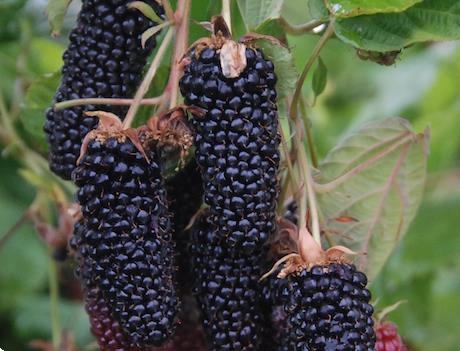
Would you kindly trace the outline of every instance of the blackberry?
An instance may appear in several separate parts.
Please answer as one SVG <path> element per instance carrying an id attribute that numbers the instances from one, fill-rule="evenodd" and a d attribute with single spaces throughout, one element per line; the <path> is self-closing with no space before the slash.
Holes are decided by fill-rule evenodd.
<path id="1" fill-rule="evenodd" d="M 113 98 L 127 98 L 132 97 L 139 83 L 148 56 L 155 45 L 155 40 L 149 40 L 145 48 L 141 48 L 141 36 L 144 31 L 155 24 L 137 10 L 128 8 L 128 1 L 114 0 L 84 0 L 77 21 L 77 25 L 69 35 L 70 43 L 63 56 L 64 63 L 60 87 L 54 96 L 54 102 L 60 102 L 71 99 L 108 97 Z M 51 170 L 66 180 L 70 178 L 80 151 L 82 140 L 86 134 L 97 126 L 97 118 L 84 115 L 84 111 L 94 110 L 93 106 L 78 106 L 59 111 L 51 109 L 47 110 L 44 128 L 48 140 L 50 152 L 49 158 Z M 123 117 L 126 111 L 126 107 L 106 106 L 100 108 Z M 156 0 L 147 0 L 158 15 L 163 16 L 163 10 Z"/>
<path id="2" fill-rule="evenodd" d="M 228 252 L 229 248 L 222 244 L 222 240 L 212 229 L 212 223 L 207 216 L 202 216 L 195 225 L 193 232 L 191 251 L 193 259 L 193 270 L 196 283 L 195 292 L 202 314 L 203 328 L 207 336 L 210 350 L 231 351 L 260 350 L 263 342 L 265 321 L 263 312 L 261 308 L 261 296 L 258 281 L 263 270 L 258 256 L 242 255 L 236 256 Z"/>
<path id="3" fill-rule="evenodd" d="M 214 233 L 224 238 L 227 246 L 232 248 L 232 252 L 244 251 L 248 256 L 261 249 L 275 229 L 275 213 L 277 196 L 279 191 L 277 176 L 280 158 L 278 149 L 280 138 L 278 131 L 278 118 L 276 102 L 276 80 L 273 63 L 264 57 L 262 51 L 239 44 L 222 37 L 222 32 L 218 31 L 206 46 L 192 49 L 180 83 L 180 88 L 185 100 L 185 104 L 203 109 L 204 115 L 193 114 L 192 123 L 195 130 L 196 159 L 201 170 L 204 186 L 204 202 L 209 205 L 210 217 Z M 246 61 L 246 66 L 237 77 L 229 78 L 221 63 L 227 61 L 223 53 L 227 44 L 243 48 L 241 61 Z"/>
<path id="4" fill-rule="evenodd" d="M 86 293 L 85 300 L 85 308 L 90 318 L 91 331 L 95 337 L 101 350 L 108 351 L 142 351 L 141 349 L 131 344 L 131 343 L 121 327 L 118 321 L 114 319 L 110 308 L 103 297 L 101 291 L 96 287 L 94 287 Z"/>
<path id="5" fill-rule="evenodd" d="M 176 244 L 177 264 L 179 268 L 177 278 L 178 282 L 178 286 L 183 294 L 190 291 L 190 273 L 191 273 L 189 252 L 188 248 L 190 240 L 190 231 L 185 229 L 194 215 L 199 209 L 202 203 L 203 192 L 201 176 L 194 158 L 181 170 L 172 177 L 166 181 L 166 185 L 169 203 L 169 208 L 173 216 L 173 225 L 174 231 L 173 238 Z"/>
<path id="6" fill-rule="evenodd" d="M 278 296 L 283 304 L 287 316 L 286 333 L 284 337 L 284 345 L 278 350 L 338 351 L 342 350 L 375 351 L 375 340 L 374 323 L 372 318 L 373 308 L 369 302 L 371 297 L 370 292 L 366 289 L 367 279 L 365 275 L 357 270 L 355 266 L 347 263 L 332 262 L 322 265 L 315 265 L 309 269 L 303 269 L 288 275 Z"/>
<path id="7" fill-rule="evenodd" d="M 376 351 L 408 351 L 408 348 L 407 348 L 398 332 L 396 324 L 386 321 L 382 323 L 379 323 L 376 327 L 376 334 L 377 338 L 376 347 Z"/>
<path id="8" fill-rule="evenodd" d="M 72 246 L 78 250 L 77 259 L 87 262 L 89 268 L 80 274 L 85 286 L 93 281 L 99 287 L 115 318 L 134 346 L 159 345 L 166 341 L 173 332 L 178 308 L 178 301 L 173 280 L 173 247 L 171 222 L 167 207 L 167 197 L 157 148 L 149 148 L 144 152 L 138 148 L 137 141 L 127 137 L 128 133 L 106 133 L 96 130 L 89 134 L 88 144 L 79 164 L 72 176 L 78 188 L 77 197 L 81 206 L 82 218 L 75 227 L 75 237 Z"/>

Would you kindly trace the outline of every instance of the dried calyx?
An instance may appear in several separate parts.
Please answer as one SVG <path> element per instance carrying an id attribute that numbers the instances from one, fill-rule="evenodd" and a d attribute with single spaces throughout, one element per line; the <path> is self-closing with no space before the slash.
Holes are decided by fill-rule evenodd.
<path id="1" fill-rule="evenodd" d="M 286 278 L 288 275 L 298 273 L 304 270 L 308 271 L 315 266 L 326 266 L 332 263 L 350 263 L 348 256 L 356 255 L 355 252 L 343 246 L 333 246 L 326 250 L 322 249 L 319 243 L 316 242 L 306 227 L 299 230 L 297 226 L 288 221 L 278 220 L 279 227 L 277 240 L 272 247 L 272 255 L 275 256 L 281 254 L 285 254 L 273 266 L 271 270 L 264 275 L 261 280 L 266 278 L 277 270 L 279 278 Z M 278 268 L 283 265 L 281 269 Z"/>
<path id="2" fill-rule="evenodd" d="M 77 161 L 78 165 L 86 153 L 88 145 L 91 140 L 96 140 L 103 143 L 109 138 L 115 137 L 118 141 L 123 142 L 128 138 L 148 162 L 148 158 L 145 150 L 153 144 L 160 146 L 171 146 L 175 149 L 179 149 L 182 159 L 186 156 L 187 152 L 192 145 L 193 139 L 191 130 L 187 123 L 185 107 L 177 107 L 171 110 L 150 118 L 146 125 L 136 128 L 124 128 L 123 124 L 120 118 L 114 114 L 103 111 L 97 111 L 85 112 L 89 116 L 97 117 L 99 120 L 98 127 L 87 134 L 83 140 L 80 155 Z M 192 113 L 200 113 L 198 107 Z"/>

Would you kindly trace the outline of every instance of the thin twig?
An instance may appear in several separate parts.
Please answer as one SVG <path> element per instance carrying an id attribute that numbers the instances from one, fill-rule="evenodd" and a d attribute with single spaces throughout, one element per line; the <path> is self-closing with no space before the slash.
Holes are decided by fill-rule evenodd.
<path id="1" fill-rule="evenodd" d="M 318 168 L 318 159 L 316 147 L 314 143 L 311 122 L 307 114 L 306 106 L 303 96 L 300 100 L 300 104 L 302 115 L 304 127 L 306 134 L 309 152 L 313 167 Z"/>
<path id="2" fill-rule="evenodd" d="M 174 52 L 171 61 L 171 70 L 167 86 L 165 90 L 170 93 L 170 99 L 169 108 L 171 109 L 177 105 L 179 93 L 179 79 L 181 72 L 180 62 L 184 55 L 188 47 L 188 43 L 189 31 L 191 0 L 179 0 L 177 6 L 177 15 L 176 15 L 178 23 L 177 33 L 174 48 Z"/>
<path id="3" fill-rule="evenodd" d="M 161 0 L 163 7 L 165 11 L 165 14 L 169 21 L 173 23 L 175 21 L 175 17 L 174 12 L 172 8 L 171 4 L 169 0 Z"/>
<path id="4" fill-rule="evenodd" d="M 57 111 L 76 106 L 85 105 L 131 105 L 135 99 L 108 98 L 84 98 L 82 99 L 75 99 L 63 101 L 55 104 L 53 108 Z M 158 96 L 158 97 L 142 99 L 140 103 L 142 105 L 158 105 L 162 100 L 164 96 Z"/>
<path id="5" fill-rule="evenodd" d="M 334 31 L 333 21 L 331 21 L 315 47 L 312 53 L 303 70 L 301 75 L 297 81 L 295 91 L 291 102 L 290 113 L 289 112 L 290 117 L 294 119 L 297 118 L 297 109 L 302 89 L 304 82 L 314 63 L 318 57 L 322 49 L 330 37 L 333 35 Z"/>
<path id="6" fill-rule="evenodd" d="M 14 235 L 30 218 L 30 211 L 29 209 L 23 213 L 20 217 L 7 231 L 0 239 L 0 250 L 5 246 L 9 239 L 11 239 Z"/>
<path id="7" fill-rule="evenodd" d="M 304 147 L 299 137 L 300 146 L 298 144 L 299 155 L 298 160 L 301 171 L 306 188 L 304 194 L 306 193 L 308 200 L 308 205 L 309 213 L 311 218 L 311 222 L 312 228 L 311 227 L 312 236 L 317 243 L 321 248 L 321 242 L 319 220 L 318 209 L 315 191 L 313 185 L 313 179 L 311 174 L 311 170 L 308 164 L 308 160 L 306 152 Z M 298 123 L 298 128 L 301 128 L 300 123 Z M 304 219 L 305 225 L 306 229 L 306 219 Z M 307 205 L 301 202 L 301 205 Z M 299 218 L 299 221 L 302 221 L 302 218 Z M 302 229 L 303 225 L 298 228 Z"/>
<path id="8" fill-rule="evenodd" d="M 222 16 L 224 19 L 229 29 L 231 35 L 232 32 L 231 17 L 231 9 L 230 0 L 222 0 Z"/>
<path id="9" fill-rule="evenodd" d="M 128 111 L 125 119 L 123 123 L 123 126 L 125 129 L 130 127 L 139 108 L 141 102 L 143 98 L 147 92 L 156 73 L 162 61 L 168 47 L 172 40 L 174 32 L 174 28 L 172 25 L 168 30 L 159 48 L 157 53 L 148 70 L 142 82 L 135 95 L 134 100 L 130 107 Z"/>
<path id="10" fill-rule="evenodd" d="M 279 19 L 279 24 L 282 26 L 286 33 L 293 35 L 301 35 L 303 34 L 312 32 L 313 29 L 325 23 L 325 21 L 317 20 L 313 20 L 303 24 L 298 25 L 294 25 L 289 23 L 282 17 L 280 18 Z"/>

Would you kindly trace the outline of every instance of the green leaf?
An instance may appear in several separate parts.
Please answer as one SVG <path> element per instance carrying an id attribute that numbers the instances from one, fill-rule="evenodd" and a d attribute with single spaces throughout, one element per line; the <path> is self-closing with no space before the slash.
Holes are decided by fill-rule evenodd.
<path id="1" fill-rule="evenodd" d="M 327 8 L 325 5 L 324 0 L 309 0 L 308 4 L 308 8 L 311 16 L 313 19 L 322 20 L 327 20 L 329 16 L 329 13 Z"/>
<path id="2" fill-rule="evenodd" d="M 325 0 L 327 6 L 331 14 L 337 17 L 352 17 L 361 15 L 381 13 L 401 12 L 422 1 L 423 0 Z"/>
<path id="3" fill-rule="evenodd" d="M 163 23 L 164 21 L 157 14 L 151 6 L 144 2 L 140 1 L 132 1 L 134 2 L 129 3 L 128 7 L 130 8 L 134 8 L 140 11 L 145 16 L 151 20 L 157 23 Z"/>
<path id="4" fill-rule="evenodd" d="M 284 43 L 288 41 L 287 40 L 285 32 L 277 20 L 276 20 L 271 19 L 264 22 L 257 27 L 254 31 L 258 33 L 274 37 Z"/>
<path id="5" fill-rule="evenodd" d="M 275 71 L 277 78 L 277 84 L 276 86 L 279 99 L 283 98 L 290 94 L 294 90 L 298 75 L 296 67 L 294 63 L 292 54 L 289 49 L 279 44 L 276 44 L 267 40 L 261 39 L 257 41 L 257 46 L 261 48 L 266 58 L 270 59 L 274 63 Z"/>
<path id="6" fill-rule="evenodd" d="M 276 19 L 280 17 L 282 7 L 284 0 L 260 0 L 256 1 L 252 0 L 237 0 L 240 11 L 246 26 L 248 30 L 253 30 L 261 24 L 267 20 L 272 19 Z"/>
<path id="7" fill-rule="evenodd" d="M 65 15 L 67 11 L 69 5 L 72 0 L 48 0 L 47 10 L 46 10 L 51 29 L 52 36 L 58 36 L 62 28 L 63 23 Z"/>
<path id="8" fill-rule="evenodd" d="M 316 68 L 314 72 L 313 71 L 312 83 L 312 87 L 315 97 L 315 99 L 323 92 L 326 86 L 327 80 L 327 68 L 324 63 L 320 57 L 318 57 L 318 63 Z"/>
<path id="9" fill-rule="evenodd" d="M 376 276 L 389 256 L 403 237 L 419 206 L 422 196 L 426 176 L 427 156 L 427 134 L 415 134 L 407 121 L 400 118 L 390 118 L 385 120 L 373 121 L 350 133 L 334 148 L 329 153 L 320 166 L 320 175 L 317 181 L 318 198 L 324 219 L 323 225 L 326 234 L 334 245 L 343 245 L 359 253 L 358 262 L 360 269 L 365 270 L 371 280 Z"/>
<path id="10" fill-rule="evenodd" d="M 425 0 L 402 12 L 362 16 L 346 19 L 338 19 L 334 26 L 336 35 L 343 41 L 358 48 L 374 51 L 383 52 L 398 50 L 418 42 L 452 40 L 460 38 L 460 3 L 456 0 Z"/>
<path id="11" fill-rule="evenodd" d="M 43 130 L 43 126 L 45 119 L 46 110 L 51 107 L 54 95 L 59 85 L 60 75 L 58 72 L 53 74 L 44 76 L 32 83 L 26 93 L 25 102 L 22 106 L 22 112 L 20 115 L 20 119 L 25 129 L 39 146 L 45 151 L 47 144 Z"/>

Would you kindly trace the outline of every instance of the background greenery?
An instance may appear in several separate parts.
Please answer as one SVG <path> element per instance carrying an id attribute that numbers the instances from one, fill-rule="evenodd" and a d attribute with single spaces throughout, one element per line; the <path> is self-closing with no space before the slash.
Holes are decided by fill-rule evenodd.
<path id="1" fill-rule="evenodd" d="M 310 114 L 315 140 L 320 156 L 324 156 L 348 128 L 368 120 L 400 115 L 410 120 L 418 132 L 431 126 L 431 141 L 428 179 L 423 203 L 406 237 L 372 287 L 378 306 L 383 307 L 401 300 L 408 301 L 390 316 L 400 327 L 402 333 L 415 350 L 456 351 L 460 342 L 458 327 L 458 313 L 460 309 L 460 236 L 460 137 L 460 43 L 450 42 L 417 44 L 404 50 L 394 65 L 388 67 L 361 60 L 352 46 L 335 39 L 328 42 L 321 55 L 327 70 L 327 85 Z M 44 106 L 48 105 L 56 84 L 56 78 L 50 75 L 59 70 L 69 28 L 73 25 L 79 5 L 77 0 L 72 4 L 60 37 L 52 39 L 45 12 L 46 1 L 4 0 L 0 2 L 0 90 L 3 104 L 9 109 L 17 110 L 15 123 L 25 141 L 36 150 L 47 153 L 41 128 L 44 118 Z M 6 350 L 26 350 L 31 339 L 50 339 L 51 327 L 48 281 L 50 260 L 47 247 L 39 238 L 31 225 L 24 225 L 0 250 L 0 347 Z M 35 196 L 35 187 L 18 172 L 22 167 L 14 157 L 14 145 L 1 149 L 0 168 L 0 236 L 4 234 L 25 212 Z M 79 346 L 83 348 L 92 342 L 88 329 L 88 322 L 81 303 L 77 284 L 73 281 L 70 263 L 59 264 L 61 296 L 59 308 L 63 327 L 73 332 Z M 316 35 L 288 36 L 297 68 L 301 70 L 318 39 Z M 312 15 L 305 1 L 287 0 L 282 9 L 282 15 L 292 23 L 305 23 Z M 221 11 L 217 1 L 193 0 L 192 19 L 202 21 Z M 237 6 L 233 10 L 234 27 L 239 34 L 245 32 Z M 197 25 L 192 24 L 191 41 L 207 33 Z M 314 99 L 310 84 L 305 84 L 304 94 L 310 102 Z M 342 29 L 353 24 L 341 23 Z"/>

